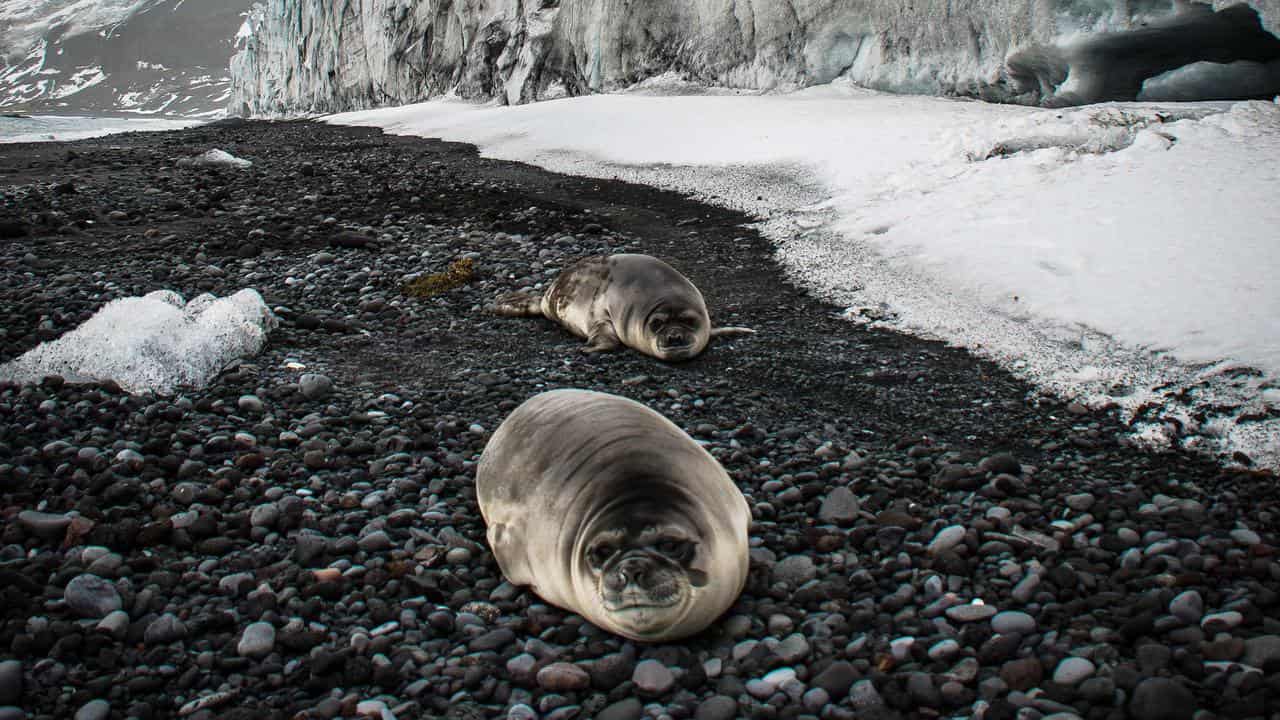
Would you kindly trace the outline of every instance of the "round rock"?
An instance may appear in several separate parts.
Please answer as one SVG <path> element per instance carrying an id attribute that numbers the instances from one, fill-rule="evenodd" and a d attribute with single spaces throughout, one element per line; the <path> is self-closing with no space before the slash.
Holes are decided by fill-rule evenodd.
<path id="1" fill-rule="evenodd" d="M 166 613 L 153 620 L 144 631 L 144 642 L 148 645 L 158 645 L 170 643 L 185 638 L 188 632 L 186 626 L 178 617 L 171 613 Z"/>
<path id="2" fill-rule="evenodd" d="M 1182 684 L 1170 678 L 1152 677 L 1141 682 L 1135 690 L 1129 705 L 1130 716 L 1136 720 L 1191 720 L 1196 713 L 1197 705 L 1194 695 Z"/>
<path id="3" fill-rule="evenodd" d="M 66 530 L 72 521 L 71 515 L 48 513 L 29 510 L 19 512 L 17 517 L 18 525 L 30 534 L 45 540 L 60 540 L 65 536 Z"/>
<path id="4" fill-rule="evenodd" d="M 1053 681 L 1059 685 L 1074 686 L 1092 676 L 1096 669 L 1093 663 L 1085 658 L 1077 657 L 1067 657 L 1059 663 L 1053 674 Z"/>
<path id="5" fill-rule="evenodd" d="M 17 660 L 0 661 L 0 706 L 17 704 L 22 692 L 23 683 L 22 676 L 22 663 Z"/>
<path id="6" fill-rule="evenodd" d="M 662 695 L 669 691 L 675 682 L 674 674 L 667 666 L 656 660 L 651 659 L 638 662 L 631 678 L 640 693 L 653 696 Z"/>
<path id="7" fill-rule="evenodd" d="M 79 709 L 74 716 L 74 720 L 107 720 L 110 715 L 110 704 L 105 700 L 97 699 L 88 702 Z"/>
<path id="8" fill-rule="evenodd" d="M 1027 635 L 1035 632 L 1037 624 L 1034 618 L 1027 613 L 1019 611 L 1004 611 L 993 616 L 991 621 L 992 629 L 999 634 L 1012 634 Z"/>
<path id="9" fill-rule="evenodd" d="M 779 582 L 794 586 L 798 586 L 815 578 L 818 572 L 812 559 L 805 555 L 793 555 L 786 558 L 774 566 L 772 573 L 773 582 Z"/>
<path id="10" fill-rule="evenodd" d="M 540 688 L 554 692 L 569 692 L 586 689 L 590 684 L 590 676 L 586 670 L 575 664 L 563 662 L 551 663 L 537 672 L 536 680 Z"/>
<path id="11" fill-rule="evenodd" d="M 274 648 L 276 635 L 274 626 L 267 622 L 255 622 L 246 627 L 237 646 L 237 652 L 241 657 L 260 658 L 271 653 Z"/>
<path id="12" fill-rule="evenodd" d="M 953 621 L 962 623 L 975 622 L 991 618 L 997 614 L 997 609 L 993 606 L 981 604 L 964 604 L 950 607 L 945 612 L 947 618 Z"/>
<path id="13" fill-rule="evenodd" d="M 325 375 L 312 373 L 304 373 L 299 380 L 299 390 L 304 397 L 311 400 L 318 400 L 326 398 L 333 392 L 334 386 L 333 381 Z"/>
<path id="14" fill-rule="evenodd" d="M 951 525 L 940 530 L 928 546 L 928 552 L 935 555 L 953 549 L 964 540 L 966 529 L 960 525 Z"/>
<path id="15" fill-rule="evenodd" d="M 738 703 L 736 699 L 723 695 L 717 695 L 709 698 L 699 704 L 694 716 L 695 720 L 732 720 L 738 716 Z"/>
<path id="16" fill-rule="evenodd" d="M 69 608 L 85 618 L 101 619 L 111 612 L 122 609 L 122 601 L 114 585 L 109 581 L 92 574 L 82 574 L 72 579 L 64 590 L 64 598 Z"/>
<path id="17" fill-rule="evenodd" d="M 859 515 L 859 500 L 849 488 L 844 486 L 838 486 L 829 492 L 822 504 L 819 511 L 819 517 L 823 522 L 839 524 L 850 523 L 858 519 Z"/>
<path id="18" fill-rule="evenodd" d="M 1169 604 L 1169 612 L 1184 623 L 1191 624 L 1199 623 L 1203 615 L 1203 600 L 1199 592 L 1192 590 L 1187 590 L 1174 597 Z"/>

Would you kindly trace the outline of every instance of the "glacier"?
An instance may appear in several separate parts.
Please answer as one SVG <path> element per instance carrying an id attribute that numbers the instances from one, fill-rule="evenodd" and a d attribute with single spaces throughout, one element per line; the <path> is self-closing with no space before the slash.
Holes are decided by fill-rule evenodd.
<path id="1" fill-rule="evenodd" d="M 1037 47 L 1054 49 L 1090 33 L 1131 31 L 1186 10 L 1193 3 L 1144 0 L 921 0 L 913 3 L 836 0 L 472 0 L 266 0 L 253 7 L 236 39 L 236 52 L 231 61 L 231 113 L 249 116 L 312 114 L 404 104 L 449 94 L 512 104 L 618 90 L 672 72 L 692 82 L 753 91 L 788 90 L 827 83 L 839 76 L 871 89 L 1016 101 L 1037 95 L 1009 78 L 1004 65 L 1011 54 Z M 1280 0 L 1252 0 L 1263 29 L 1273 33 L 1280 27 Z M 1258 68 L 1243 68 L 1256 80 Z M 1219 9 L 1236 3 L 1216 2 Z"/>

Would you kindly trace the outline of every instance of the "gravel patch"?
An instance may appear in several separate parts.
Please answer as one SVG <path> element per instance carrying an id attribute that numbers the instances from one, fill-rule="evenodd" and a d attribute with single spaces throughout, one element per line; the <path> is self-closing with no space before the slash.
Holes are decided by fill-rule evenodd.
<path id="1" fill-rule="evenodd" d="M 0 220 L 19 230 L 0 240 L 0 362 L 70 330 L 110 299 L 168 288 L 190 297 L 256 287 L 282 321 L 262 354 L 229 367 L 207 388 L 166 397 L 124 394 L 112 382 L 0 385 L 0 697 L 0 717 L 520 718 L 1190 717 L 1199 709 L 1227 718 L 1280 714 L 1280 565 L 1277 561 L 1276 478 L 1174 453 L 1151 456 L 1122 445 L 1116 418 L 1057 403 L 959 348 L 842 322 L 831 308 L 782 281 L 769 246 L 742 216 L 637 185 L 564 176 L 479 158 L 470 147 L 311 124 L 225 122 L 180 132 L 116 136 L 77 143 L 0 147 Z M 560 386 L 625 394 L 663 413 L 708 447 L 743 491 L 752 509 L 751 573 L 740 601 L 705 633 L 677 644 L 646 646 L 616 638 L 504 581 L 488 549 L 474 494 L 474 465 L 490 432 L 524 398 Z M 585 254 L 646 251 L 674 263 L 702 289 L 717 323 L 754 327 L 759 334 L 716 343 L 699 359 L 672 367 L 632 352 L 582 356 L 580 342 L 549 322 L 492 317 L 484 308 L 500 292 L 537 287 Z M 404 285 L 466 258 L 475 270 L 470 281 L 429 298 L 406 296 Z M 176 160 L 216 147 L 253 162 L 250 168 L 179 167 Z"/>

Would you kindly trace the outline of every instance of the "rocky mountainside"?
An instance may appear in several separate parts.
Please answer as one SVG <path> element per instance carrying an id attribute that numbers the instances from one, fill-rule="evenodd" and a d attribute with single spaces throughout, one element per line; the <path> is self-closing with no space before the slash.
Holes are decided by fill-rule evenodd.
<path id="1" fill-rule="evenodd" d="M 617 89 L 670 71 L 694 81 L 748 89 L 789 88 L 824 83 L 842 74 L 866 86 L 890 90 L 1014 99 L 1026 89 L 1006 82 L 1002 70 L 1007 56 L 1018 49 L 1087 31 L 1127 31 L 1183 9 L 1188 3 L 1118 0 L 1113 3 L 1052 0 L 925 0 L 907 5 L 898 2 L 826 0 L 654 0 L 638 3 L 621 0 L 362 0 L 266 0 L 253 9 L 232 64 L 232 111 L 248 115 L 323 112 L 411 102 L 450 92 L 473 98 L 497 97 L 510 104 Z M 1280 23 L 1280 0 L 1251 1 L 1268 30 Z"/>
<path id="2" fill-rule="evenodd" d="M 0 3 L 0 48 L 4 55 L 0 76 L 0 107 L 10 111 L 77 114 L 129 113 L 179 115 L 221 114 L 229 97 L 228 63 L 237 31 L 252 0 L 107 0 L 102 2 L 81 0 L 6 0 Z"/>

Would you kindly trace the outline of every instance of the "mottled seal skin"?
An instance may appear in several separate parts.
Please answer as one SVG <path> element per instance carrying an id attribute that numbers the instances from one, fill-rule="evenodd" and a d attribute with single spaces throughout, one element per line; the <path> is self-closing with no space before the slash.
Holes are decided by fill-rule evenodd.
<path id="1" fill-rule="evenodd" d="M 665 262 L 641 253 L 587 257 L 565 269 L 541 296 L 528 293 L 512 293 L 498 299 L 493 309 L 499 315 L 525 317 L 544 316 L 559 323 L 575 335 L 588 341 L 582 350 L 589 353 L 611 351 L 623 345 L 664 361 L 675 362 L 691 359 L 703 351 L 712 337 L 754 332 L 745 328 L 712 328 L 708 311 L 701 293 L 688 279 Z"/>
<path id="2" fill-rule="evenodd" d="M 637 641 L 655 642 L 679 639 L 700 632 L 727 610 L 740 594 L 747 576 L 749 511 L 745 498 L 717 461 L 673 423 L 643 405 L 619 396 L 581 390 L 554 390 L 530 398 L 508 416 L 489 440 L 477 467 L 477 496 L 491 548 L 505 577 L 514 584 L 528 586 L 546 601 L 577 613 L 603 629 Z"/>

